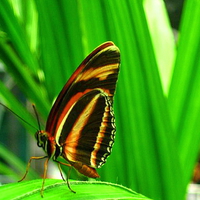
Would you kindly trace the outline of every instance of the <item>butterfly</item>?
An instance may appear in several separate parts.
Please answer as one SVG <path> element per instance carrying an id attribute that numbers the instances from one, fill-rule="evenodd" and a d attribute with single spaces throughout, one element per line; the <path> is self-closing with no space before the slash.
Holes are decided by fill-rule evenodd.
<path id="1" fill-rule="evenodd" d="M 116 129 L 113 108 L 113 99 L 119 72 L 120 58 L 120 52 L 117 46 L 112 42 L 107 42 L 102 44 L 86 57 L 64 86 L 52 107 L 48 117 L 45 130 L 40 130 L 36 132 L 37 145 L 43 148 L 47 155 L 39 157 L 31 157 L 28 163 L 25 175 L 23 177 L 20 181 L 24 179 L 28 173 L 28 169 L 33 159 L 46 159 L 44 166 L 44 171 L 43 182 L 41 192 L 41 196 L 43 196 L 44 184 L 47 172 L 48 162 L 51 159 L 57 163 L 63 180 L 65 180 L 62 174 L 61 165 L 73 167 L 82 174 L 88 177 L 95 178 L 99 177 L 96 168 L 100 168 L 105 163 L 107 158 L 110 154 L 114 141 Z M 67 163 L 57 160 L 61 156 Z M 67 182 L 69 189 L 74 193 L 69 184 L 67 176 Z"/>

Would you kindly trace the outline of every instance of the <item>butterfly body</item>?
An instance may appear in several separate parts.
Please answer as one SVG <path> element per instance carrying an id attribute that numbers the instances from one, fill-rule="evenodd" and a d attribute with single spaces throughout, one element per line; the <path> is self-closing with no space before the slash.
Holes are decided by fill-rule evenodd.
<path id="1" fill-rule="evenodd" d="M 99 176 L 95 169 L 84 164 L 80 162 L 73 162 L 67 159 L 66 155 L 63 150 L 62 146 L 56 144 L 55 138 L 49 136 L 48 138 L 48 133 L 43 131 L 39 131 L 36 133 L 36 137 L 39 142 L 40 140 L 40 144 L 38 144 L 38 146 L 43 148 L 47 154 L 49 158 L 53 160 L 53 161 L 57 161 L 57 160 L 59 156 L 64 158 L 66 160 L 78 171 L 82 174 L 86 176 L 91 178 L 95 178 L 99 177 Z M 45 141 L 41 143 L 41 140 L 43 140 Z M 39 138 L 40 137 L 42 138 Z"/>

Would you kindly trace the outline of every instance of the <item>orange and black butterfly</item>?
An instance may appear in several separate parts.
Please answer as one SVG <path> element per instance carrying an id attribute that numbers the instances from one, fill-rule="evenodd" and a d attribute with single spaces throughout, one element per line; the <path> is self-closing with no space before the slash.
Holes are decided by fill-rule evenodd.
<path id="1" fill-rule="evenodd" d="M 36 133 L 36 137 L 38 146 L 43 148 L 47 154 L 46 156 L 36 157 L 31 157 L 29 161 L 26 173 L 22 179 L 24 179 L 28 171 L 32 159 L 40 159 L 47 158 L 45 163 L 44 176 L 41 194 L 43 193 L 44 181 L 46 177 L 47 165 L 50 158 L 57 163 L 61 173 L 60 164 L 71 166 L 87 177 L 97 178 L 99 176 L 95 168 L 100 168 L 105 163 L 107 158 L 110 154 L 114 141 L 116 129 L 113 108 L 113 97 L 115 92 L 116 84 L 118 78 L 120 59 L 120 53 L 118 48 L 111 42 L 106 42 L 99 46 L 90 54 L 89 54 L 76 70 L 68 81 L 64 86 L 57 98 L 52 108 L 48 117 L 45 130 L 40 130 Z M 64 158 L 68 163 L 64 163 L 57 160 L 60 157 Z M 72 191 L 69 185 L 67 176 L 67 181 L 69 189 Z M 62 179 L 63 177 L 61 172 Z"/>

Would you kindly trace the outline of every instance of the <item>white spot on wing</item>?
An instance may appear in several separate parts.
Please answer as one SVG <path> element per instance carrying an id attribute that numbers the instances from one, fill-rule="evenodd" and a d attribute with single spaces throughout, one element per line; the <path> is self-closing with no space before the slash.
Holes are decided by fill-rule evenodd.
<path id="1" fill-rule="evenodd" d="M 115 126 L 114 113 L 111 104 L 109 100 L 109 97 L 105 94 L 104 93 L 106 105 L 105 107 L 105 111 L 103 115 L 101 124 L 98 135 L 97 136 L 96 142 L 94 146 L 94 150 L 92 151 L 91 156 L 90 163 L 91 161 L 91 166 L 99 168 L 105 163 L 108 156 L 110 155 L 112 147 L 114 142 L 115 132 Z M 99 163 L 97 167 L 97 165 L 96 161 L 97 157 L 97 154 L 101 147 L 101 145 L 104 135 L 105 137 L 105 132 L 107 127 L 108 119 L 111 115 L 112 116 L 111 121 L 111 125 L 113 129 L 111 132 L 110 139 L 107 149 L 107 151 L 100 159 L 103 161 Z"/>

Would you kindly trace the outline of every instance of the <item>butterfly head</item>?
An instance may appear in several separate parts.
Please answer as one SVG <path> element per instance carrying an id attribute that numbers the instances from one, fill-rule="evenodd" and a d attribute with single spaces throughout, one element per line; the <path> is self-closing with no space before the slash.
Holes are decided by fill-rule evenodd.
<path id="1" fill-rule="evenodd" d="M 45 150 L 45 146 L 47 145 L 48 140 L 48 136 L 47 132 L 40 130 L 41 131 L 37 131 L 35 134 L 35 135 L 37 142 L 38 147 L 43 147 Z"/>

